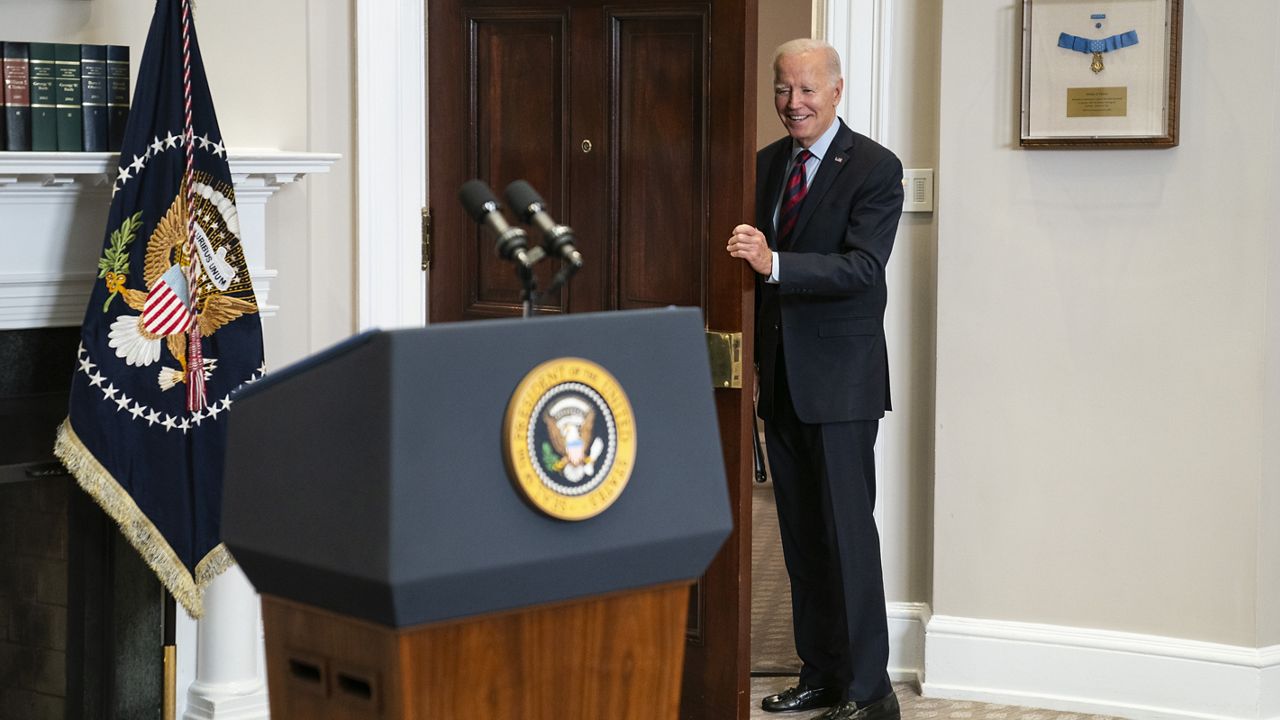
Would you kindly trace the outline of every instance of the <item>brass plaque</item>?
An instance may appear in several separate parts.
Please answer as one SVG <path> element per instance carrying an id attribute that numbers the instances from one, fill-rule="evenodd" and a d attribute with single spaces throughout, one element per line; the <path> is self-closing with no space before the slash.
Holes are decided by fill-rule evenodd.
<path id="1" fill-rule="evenodd" d="M 1127 87 L 1120 87 L 1084 87 L 1067 89 L 1067 116 L 1072 118 L 1081 117 L 1127 117 Z"/>
<path id="2" fill-rule="evenodd" d="M 707 330 L 706 334 L 713 388 L 741 388 L 743 376 L 742 343 L 742 334 L 738 332 L 729 333 Z"/>

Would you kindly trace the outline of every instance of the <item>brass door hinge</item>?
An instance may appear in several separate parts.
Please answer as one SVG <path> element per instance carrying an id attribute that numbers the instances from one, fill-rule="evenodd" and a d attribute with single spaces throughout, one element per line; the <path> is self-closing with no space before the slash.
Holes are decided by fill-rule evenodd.
<path id="1" fill-rule="evenodd" d="M 743 383 L 742 332 L 718 332 L 707 329 L 706 336 L 713 388 L 741 388 Z"/>
<path id="2" fill-rule="evenodd" d="M 421 211 L 421 267 L 422 271 L 430 271 L 431 261 L 432 214 L 429 207 L 423 207 Z"/>

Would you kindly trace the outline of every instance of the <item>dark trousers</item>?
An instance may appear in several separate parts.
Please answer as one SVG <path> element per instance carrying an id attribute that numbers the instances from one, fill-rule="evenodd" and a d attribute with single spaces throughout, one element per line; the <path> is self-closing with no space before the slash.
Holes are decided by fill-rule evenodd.
<path id="1" fill-rule="evenodd" d="M 887 673 L 889 646 L 878 533 L 873 516 L 875 497 L 874 445 L 878 430 L 878 420 L 806 425 L 795 416 L 780 351 L 770 411 L 765 419 L 765 432 L 786 568 L 790 577 L 795 644 L 802 663 L 800 682 L 812 686 L 844 687 L 844 700 L 875 701 L 893 691 Z"/>

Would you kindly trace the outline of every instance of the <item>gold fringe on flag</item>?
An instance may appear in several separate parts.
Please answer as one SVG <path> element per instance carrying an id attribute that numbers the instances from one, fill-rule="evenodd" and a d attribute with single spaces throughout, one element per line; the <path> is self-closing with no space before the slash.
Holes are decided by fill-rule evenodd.
<path id="1" fill-rule="evenodd" d="M 82 443 L 72 428 L 68 419 L 59 427 L 54 450 L 56 456 L 76 479 L 81 488 L 115 521 L 123 535 L 139 553 L 164 586 L 194 619 L 203 616 L 203 594 L 208 585 L 220 574 L 234 565 L 235 561 L 224 544 L 218 544 L 198 563 L 193 577 L 160 532 L 134 502 L 130 496 Z"/>

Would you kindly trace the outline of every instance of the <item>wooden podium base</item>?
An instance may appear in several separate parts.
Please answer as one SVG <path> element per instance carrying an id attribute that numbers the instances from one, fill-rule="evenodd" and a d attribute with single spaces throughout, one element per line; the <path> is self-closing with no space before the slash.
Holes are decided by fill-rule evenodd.
<path id="1" fill-rule="evenodd" d="M 664 586 L 398 630 L 266 595 L 262 596 L 271 715 L 274 720 L 597 720 L 674 720 L 678 717 L 689 583 Z"/>

